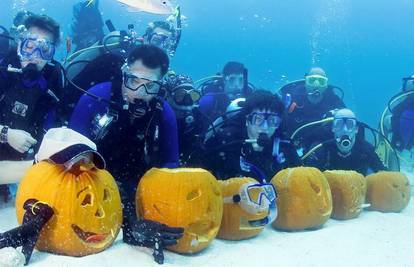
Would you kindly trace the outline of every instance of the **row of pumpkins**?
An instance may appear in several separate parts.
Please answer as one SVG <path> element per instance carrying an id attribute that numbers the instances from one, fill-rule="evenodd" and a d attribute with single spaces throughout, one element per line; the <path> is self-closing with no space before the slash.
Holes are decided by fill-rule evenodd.
<path id="1" fill-rule="evenodd" d="M 105 170 L 92 169 L 65 172 L 61 166 L 45 162 L 40 162 L 31 168 L 19 186 L 16 202 L 17 217 L 21 224 L 24 215 L 23 204 L 27 199 L 34 198 L 46 203 L 53 207 L 55 214 L 43 229 L 37 243 L 37 248 L 42 251 L 73 256 L 84 256 L 102 251 L 111 245 L 119 233 L 122 221 L 122 211 L 120 197 L 116 184 L 112 176 Z M 177 169 L 154 169 L 147 172 L 139 184 L 136 197 L 137 213 L 139 217 L 154 220 L 172 226 L 185 228 L 184 236 L 178 244 L 168 249 L 181 253 L 196 253 L 207 247 L 216 236 L 223 239 L 240 240 L 258 235 L 265 227 L 251 227 L 248 222 L 266 217 L 268 213 L 254 215 L 248 214 L 237 204 L 223 204 L 223 197 L 230 197 L 238 193 L 241 186 L 254 180 L 250 178 L 235 178 L 220 182 L 206 170 L 185 168 Z M 274 228 L 284 230 L 298 230 L 319 228 L 331 217 L 337 219 L 351 219 L 359 215 L 365 202 L 370 204 L 370 209 L 385 212 L 399 212 L 407 206 L 411 196 L 409 181 L 403 173 L 382 172 L 365 177 L 353 171 L 327 171 L 323 173 L 314 168 L 300 167 L 282 170 L 271 181 L 278 193 L 278 217 L 272 224 Z"/>

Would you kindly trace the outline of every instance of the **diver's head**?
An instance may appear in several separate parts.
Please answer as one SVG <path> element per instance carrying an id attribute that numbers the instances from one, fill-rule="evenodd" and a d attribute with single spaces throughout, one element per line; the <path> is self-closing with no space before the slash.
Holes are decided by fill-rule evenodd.
<path id="1" fill-rule="evenodd" d="M 144 35 L 144 44 L 151 44 L 156 46 L 160 48 L 166 52 L 169 56 L 173 56 L 175 52 L 177 37 L 176 30 L 171 24 L 164 21 L 157 21 L 150 23 Z"/>
<path id="2" fill-rule="evenodd" d="M 325 92 L 328 87 L 328 79 L 325 72 L 322 68 L 317 67 L 313 67 L 305 76 L 305 86 L 308 100 L 312 103 L 316 104 L 320 102 L 322 100 L 324 92 Z"/>
<path id="3" fill-rule="evenodd" d="M 122 68 L 123 76 L 122 92 L 124 99 L 129 105 L 129 110 L 135 117 L 139 117 L 145 115 L 150 101 L 162 93 L 162 79 L 168 70 L 169 64 L 169 60 L 164 51 L 157 47 L 152 45 L 141 45 L 132 50 L 129 55 L 126 62 Z"/>
<path id="4" fill-rule="evenodd" d="M 402 91 L 413 91 L 414 89 L 414 75 L 401 79 L 403 80 Z"/>
<path id="5" fill-rule="evenodd" d="M 245 86 L 246 79 L 245 75 L 246 71 L 244 65 L 238 62 L 227 62 L 222 71 L 224 87 L 224 92 L 228 95 L 230 99 L 235 99 L 244 95 L 243 90 Z"/>
<path id="6" fill-rule="evenodd" d="M 246 113 L 246 122 L 247 132 L 249 139 L 258 139 L 260 135 L 264 134 L 269 138 L 273 136 L 278 128 L 279 128 L 283 118 L 284 107 L 283 103 L 279 97 L 265 90 L 257 90 L 247 97 L 244 105 L 244 109 Z"/>
<path id="7" fill-rule="evenodd" d="M 334 115 L 334 119 L 332 123 L 332 130 L 335 139 L 336 145 L 340 153 L 345 155 L 350 153 L 355 143 L 356 139 L 356 135 L 358 132 L 358 125 L 357 120 L 355 114 L 351 110 L 347 109 L 341 109 L 336 111 Z"/>
<path id="8" fill-rule="evenodd" d="M 186 116 L 191 113 L 193 109 L 197 106 L 198 102 L 201 97 L 201 92 L 194 87 L 194 83 L 190 76 L 178 75 L 172 74 L 174 75 L 168 75 L 165 82 L 166 89 L 169 102 L 174 109 L 177 113 L 177 117 L 181 117 Z"/>
<path id="9" fill-rule="evenodd" d="M 20 59 L 23 70 L 28 67 L 41 71 L 47 63 L 53 59 L 56 47 L 60 39 L 60 28 L 59 24 L 49 17 L 45 15 L 31 15 L 24 21 L 25 31 L 21 33 L 18 43 L 17 51 Z"/>

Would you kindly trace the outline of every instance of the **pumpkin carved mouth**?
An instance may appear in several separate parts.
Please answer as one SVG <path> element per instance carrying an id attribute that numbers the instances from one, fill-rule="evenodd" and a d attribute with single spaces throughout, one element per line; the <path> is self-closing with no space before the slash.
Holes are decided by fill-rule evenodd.
<path id="1" fill-rule="evenodd" d="M 74 224 L 71 225 L 71 226 L 76 235 L 84 242 L 90 245 L 104 245 L 111 239 L 111 235 L 105 234 L 101 234 L 90 232 L 86 232 L 83 230 L 78 226 Z"/>

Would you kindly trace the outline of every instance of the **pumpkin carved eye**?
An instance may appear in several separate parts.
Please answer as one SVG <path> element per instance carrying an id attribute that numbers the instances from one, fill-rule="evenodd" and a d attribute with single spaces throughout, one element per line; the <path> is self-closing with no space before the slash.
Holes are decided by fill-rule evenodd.
<path id="1" fill-rule="evenodd" d="M 111 199 L 111 195 L 109 190 L 108 189 L 104 189 L 104 192 L 103 201 L 110 201 Z"/>
<path id="2" fill-rule="evenodd" d="M 200 197 L 201 195 L 201 194 L 200 190 L 195 190 L 191 191 L 191 192 L 187 194 L 187 199 L 188 201 L 192 201 Z"/>
<path id="3" fill-rule="evenodd" d="M 83 206 L 92 205 L 92 198 L 91 194 L 86 194 L 81 204 Z"/>

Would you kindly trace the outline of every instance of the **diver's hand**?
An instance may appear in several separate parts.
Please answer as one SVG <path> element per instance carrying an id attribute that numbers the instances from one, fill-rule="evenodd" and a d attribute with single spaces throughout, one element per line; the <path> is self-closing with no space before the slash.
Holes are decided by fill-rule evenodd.
<path id="1" fill-rule="evenodd" d="M 31 147 L 37 143 L 37 141 L 27 132 L 22 130 L 12 129 L 8 129 L 7 137 L 7 141 L 10 146 L 16 150 L 21 153 L 24 153 L 28 151 Z"/>
<path id="2" fill-rule="evenodd" d="M 153 256 L 155 261 L 161 265 L 164 261 L 164 256 L 163 251 L 164 247 L 166 247 L 177 244 L 177 240 L 181 238 L 183 234 L 184 229 L 180 228 L 170 227 L 164 224 L 149 220 L 140 220 L 133 223 L 132 227 L 133 235 L 139 245 L 144 247 L 153 248 L 154 250 Z"/>

